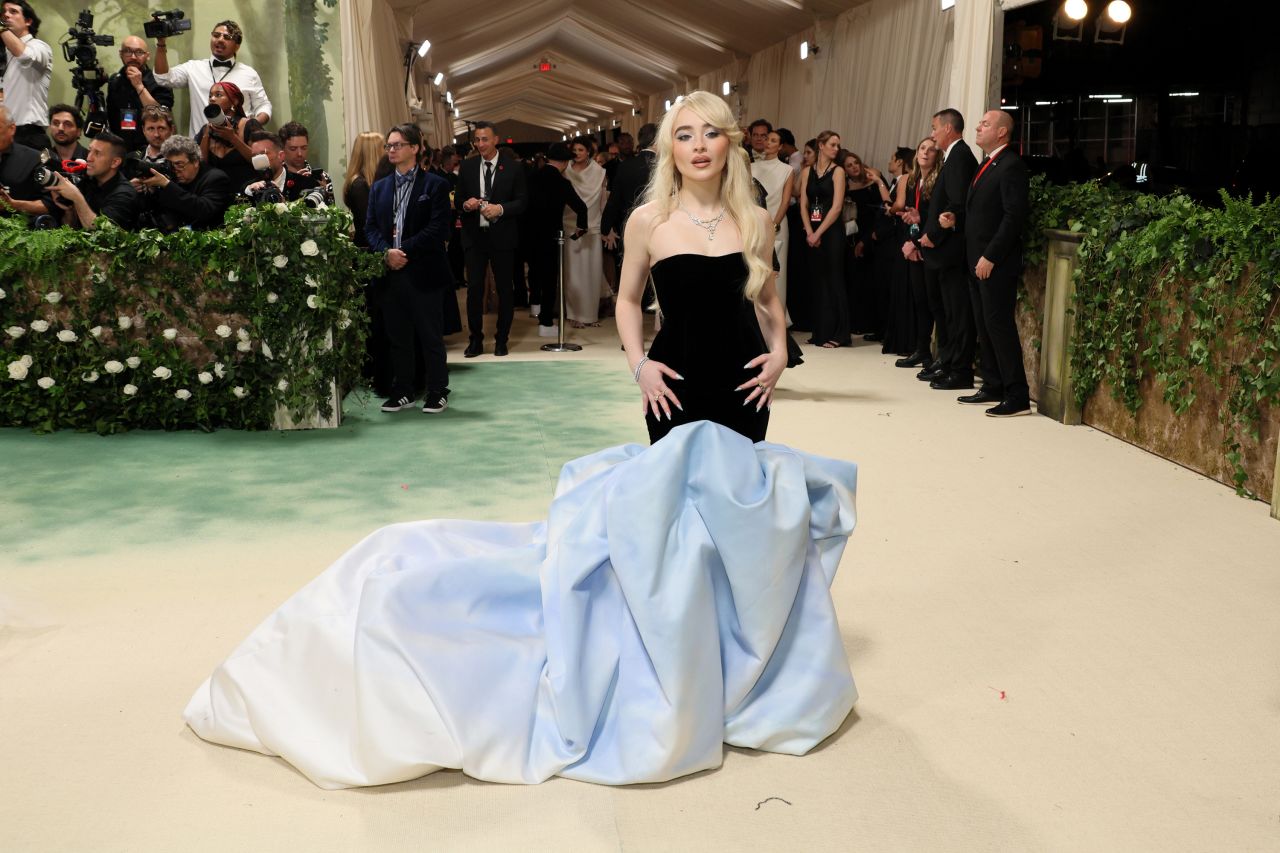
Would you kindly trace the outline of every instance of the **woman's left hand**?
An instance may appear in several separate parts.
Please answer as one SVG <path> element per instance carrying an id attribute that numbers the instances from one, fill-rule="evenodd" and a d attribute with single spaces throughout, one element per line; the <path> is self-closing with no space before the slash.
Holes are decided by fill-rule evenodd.
<path id="1" fill-rule="evenodd" d="M 757 412 L 771 404 L 773 391 L 786 366 L 787 358 L 785 351 L 781 353 L 764 353 L 749 361 L 744 369 L 760 368 L 760 373 L 754 378 L 740 385 L 735 390 L 740 391 L 751 390 L 743 402 L 744 407 L 755 400 Z"/>

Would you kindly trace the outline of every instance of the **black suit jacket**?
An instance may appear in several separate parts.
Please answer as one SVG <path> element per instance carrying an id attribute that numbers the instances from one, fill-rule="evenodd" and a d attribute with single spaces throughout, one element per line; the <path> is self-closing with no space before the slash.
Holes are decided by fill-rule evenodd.
<path id="1" fill-rule="evenodd" d="M 112 132 L 122 137 L 130 150 L 135 150 L 147 144 L 142 130 L 141 99 L 126 75 L 123 67 L 108 78 L 107 85 L 106 109 Z M 172 109 L 174 101 L 173 90 L 156 83 L 152 69 L 148 67 L 143 70 L 142 80 L 144 89 L 161 105 Z M 124 129 L 121 124 L 126 117 L 131 119 L 134 125 L 132 129 Z"/>
<path id="2" fill-rule="evenodd" d="M 1024 160 L 1007 146 L 986 167 L 970 188 L 967 200 L 965 236 L 968 266 L 971 270 L 983 256 L 1000 270 L 1003 266 L 1020 268 L 1024 231 L 1029 218 L 1029 170 Z"/>
<path id="3" fill-rule="evenodd" d="M 489 195 L 490 203 L 502 205 L 505 214 L 487 227 L 487 249 L 513 252 L 519 243 L 518 218 L 525 212 L 528 201 L 528 192 L 524 169 L 521 163 L 500 151 Z M 475 156 L 464 160 L 460 167 L 458 183 L 455 194 L 455 206 L 461 217 L 463 247 L 470 250 L 481 239 L 480 212 L 476 211 L 467 212 L 462 209 L 466 199 L 481 197 L 481 157 Z"/>
<path id="4" fill-rule="evenodd" d="M 618 167 L 614 176 L 610 194 L 602 215 L 601 226 L 601 234 L 606 235 L 613 231 L 622 236 L 628 218 L 648 183 L 656 160 L 656 153 L 645 149 L 638 155 L 624 160 Z"/>
<path id="5" fill-rule="evenodd" d="M 432 289 L 452 287 L 453 281 L 446 253 L 451 221 L 449 198 L 450 187 L 446 180 L 423 169 L 418 169 L 406 212 L 400 247 L 409 260 L 404 268 L 422 287 Z M 394 247 L 395 209 L 395 173 L 375 181 L 370 191 L 365 224 L 365 236 L 371 250 L 382 253 Z"/>
<path id="6" fill-rule="evenodd" d="M 190 226 L 196 229 L 212 228 L 223 225 L 225 213 L 232 203 L 233 193 L 230 180 L 224 172 L 216 168 L 202 166 L 193 181 L 184 185 L 172 180 L 167 184 L 151 192 L 152 206 L 165 212 L 164 220 L 175 227 Z"/>
<path id="7" fill-rule="evenodd" d="M 530 221 L 531 233 L 540 238 L 553 237 L 563 228 L 563 215 L 565 206 L 571 208 L 577 216 L 576 227 L 585 231 L 588 226 L 588 212 L 584 203 L 577 194 L 571 182 L 554 166 L 547 164 L 534 173 L 530 209 L 526 216 Z"/>
<path id="8" fill-rule="evenodd" d="M 965 229 L 964 217 L 968 190 L 977 166 L 976 158 L 967 144 L 962 139 L 955 144 L 945 162 L 935 185 L 923 231 L 933 243 L 934 249 L 922 248 L 923 262 L 930 268 L 965 266 L 966 257 L 963 233 Z M 952 212 L 956 218 L 955 230 L 942 228 L 938 221 L 942 212 Z"/>

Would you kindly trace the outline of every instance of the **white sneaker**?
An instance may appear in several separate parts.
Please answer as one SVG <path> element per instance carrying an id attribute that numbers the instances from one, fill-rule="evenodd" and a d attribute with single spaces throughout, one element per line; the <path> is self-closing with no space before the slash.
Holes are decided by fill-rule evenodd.
<path id="1" fill-rule="evenodd" d="M 538 331 L 539 337 L 558 337 L 559 333 L 558 325 L 545 326 L 539 324 Z"/>
<path id="2" fill-rule="evenodd" d="M 530 304 L 529 315 L 532 318 L 537 319 L 540 313 L 540 305 L 536 304 Z"/>

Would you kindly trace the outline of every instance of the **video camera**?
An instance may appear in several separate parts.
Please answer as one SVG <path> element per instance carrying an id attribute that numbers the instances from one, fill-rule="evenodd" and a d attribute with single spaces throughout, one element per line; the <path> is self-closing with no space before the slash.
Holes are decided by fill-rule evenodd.
<path id="1" fill-rule="evenodd" d="M 156 11 L 151 13 L 152 20 L 144 23 L 144 33 L 147 38 L 152 39 L 166 38 L 179 35 L 190 30 L 192 26 L 192 21 L 186 20 L 184 11 L 179 8 L 167 11 Z"/>
<path id="2" fill-rule="evenodd" d="M 65 60 L 72 65 L 72 85 L 77 94 L 75 105 L 82 113 L 86 99 L 89 104 L 88 119 L 98 131 L 108 123 L 102 107 L 102 96 L 100 90 L 107 80 L 107 75 L 97 58 L 97 47 L 115 45 L 115 36 L 98 34 L 93 31 L 94 14 L 86 9 L 80 12 L 75 23 L 69 30 L 61 45 Z"/>

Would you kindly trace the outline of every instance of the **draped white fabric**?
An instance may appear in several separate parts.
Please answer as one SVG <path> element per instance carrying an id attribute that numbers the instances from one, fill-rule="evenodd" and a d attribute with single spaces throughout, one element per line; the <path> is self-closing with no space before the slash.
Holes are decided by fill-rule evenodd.
<path id="1" fill-rule="evenodd" d="M 406 102 L 403 65 L 395 61 L 388 61 L 388 57 L 400 57 L 409 38 L 409 16 L 399 16 L 383 0 L 346 0 L 341 5 L 341 32 L 344 67 L 343 82 L 344 116 L 347 145 L 360 133 L 371 130 L 382 132 L 394 124 L 410 120 L 409 110 Z"/>
<path id="2" fill-rule="evenodd" d="M 981 114 L 999 105 L 1002 66 L 1000 60 L 1003 38 L 1003 12 L 999 0 L 969 0 L 955 7 L 954 41 L 966 55 L 973 58 L 990 57 L 990 62 L 974 61 L 958 63 L 951 73 L 948 103 L 961 111 L 966 121 L 966 136 L 971 140 Z"/>

